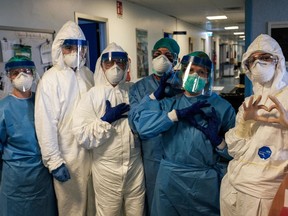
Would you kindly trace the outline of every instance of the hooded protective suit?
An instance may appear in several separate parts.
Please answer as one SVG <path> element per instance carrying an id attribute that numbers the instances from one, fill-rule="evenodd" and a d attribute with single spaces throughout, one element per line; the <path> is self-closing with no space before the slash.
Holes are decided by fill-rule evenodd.
<path id="1" fill-rule="evenodd" d="M 127 118 L 122 118 L 111 123 L 102 120 L 101 118 L 106 112 L 105 100 L 110 100 L 112 108 L 121 103 L 129 104 L 128 95 L 129 83 L 125 82 L 127 69 L 119 84 L 113 87 L 108 81 L 101 66 L 101 59 L 103 54 L 114 51 L 125 52 L 123 49 L 114 43 L 112 43 L 103 51 L 97 62 L 94 76 L 96 85 L 82 98 L 76 110 L 73 120 L 73 132 L 79 144 L 86 149 L 93 149 L 93 153 L 92 172 L 94 188 L 96 195 L 96 203 L 97 215 L 102 216 L 113 216 L 120 215 L 122 209 L 125 211 L 125 215 L 143 215 L 145 194 L 144 175 L 140 148 L 139 142 L 134 141 L 134 137 L 129 126 Z"/>
<path id="2" fill-rule="evenodd" d="M 141 140 L 141 146 L 142 152 L 143 162 L 145 173 L 145 177 L 147 208 L 146 215 L 150 215 L 150 211 L 153 197 L 154 189 L 156 178 L 158 172 L 160 161 L 163 158 L 162 141 L 161 135 L 158 136 L 145 140 Z M 135 134 L 137 133 L 133 123 L 134 116 L 136 107 L 139 105 L 144 96 L 153 93 L 157 89 L 159 85 L 159 81 L 154 73 L 134 83 L 129 91 L 129 100 L 131 108 L 129 115 L 129 119 L 130 125 Z M 171 52 L 179 54 L 179 46 L 175 40 L 168 38 L 162 38 L 156 42 L 153 49 L 166 48 Z M 174 90 L 172 88 L 166 89 L 169 96 L 173 96 L 180 92 Z"/>
<path id="3" fill-rule="evenodd" d="M 84 66 L 75 72 L 70 68 L 66 66 L 63 60 L 63 55 L 61 49 L 64 39 L 76 39 L 85 40 L 85 36 L 78 25 L 72 21 L 68 21 L 59 31 L 52 45 L 52 53 L 53 67 L 44 74 L 37 88 L 35 106 L 35 122 L 37 135 L 40 145 L 44 164 L 48 167 L 50 171 L 54 170 L 64 163 L 70 172 L 71 179 L 63 183 L 54 179 L 54 185 L 58 203 L 59 215 L 75 215 L 80 216 L 85 215 L 87 194 L 87 183 L 90 172 L 90 157 L 89 152 L 78 145 L 75 138 L 71 132 L 72 126 L 72 114 L 82 95 L 90 89 L 93 85 L 93 74 L 88 68 Z"/>
<path id="4" fill-rule="evenodd" d="M 288 164 L 288 148 L 287 144 L 288 134 L 288 130 L 281 125 L 250 120 L 245 122 L 243 118 L 244 110 L 242 105 L 239 109 L 236 119 L 236 126 L 228 131 L 225 136 L 229 153 L 234 159 L 229 162 L 228 171 L 222 181 L 221 192 L 221 215 L 225 216 L 264 215 L 268 215 L 269 209 L 273 198 L 285 174 Z M 252 42 L 243 56 L 242 65 L 245 65 L 247 58 L 256 51 L 261 51 L 272 54 L 279 59 L 274 72 L 274 76 L 271 81 L 262 85 L 253 80 L 253 76 L 246 66 L 244 71 L 253 84 L 254 100 L 260 95 L 263 95 L 260 103 L 269 108 L 274 103 L 266 96 L 271 95 L 276 97 L 282 104 L 287 111 L 288 106 L 287 95 L 288 95 L 287 78 L 287 72 L 285 66 L 285 60 L 281 49 L 278 43 L 268 35 L 261 34 Z M 270 112 L 263 110 L 258 111 L 258 115 L 270 115 L 274 117 L 280 114 L 275 109 Z M 249 96 L 245 101 L 246 105 L 250 98 Z"/>

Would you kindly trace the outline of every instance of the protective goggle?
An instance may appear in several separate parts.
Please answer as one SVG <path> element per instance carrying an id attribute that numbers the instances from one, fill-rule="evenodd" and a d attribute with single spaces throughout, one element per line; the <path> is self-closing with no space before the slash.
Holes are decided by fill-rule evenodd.
<path id="1" fill-rule="evenodd" d="M 32 69 L 24 68 L 16 68 L 18 69 L 13 69 L 8 71 L 8 76 L 12 77 L 13 76 L 17 76 L 21 73 L 23 73 L 33 76 L 34 73 Z"/>
<path id="2" fill-rule="evenodd" d="M 278 60 L 277 56 L 275 56 L 269 53 L 260 53 L 262 54 L 252 55 L 250 57 L 249 56 L 245 62 L 245 66 L 248 68 L 257 60 L 264 61 L 264 62 L 277 64 Z"/>
<path id="3" fill-rule="evenodd" d="M 152 57 L 153 59 L 156 58 L 161 55 L 165 55 L 169 60 L 171 63 L 175 63 L 175 62 L 177 59 L 177 54 L 172 52 L 169 52 L 163 53 L 159 50 L 152 50 Z"/>
<path id="4" fill-rule="evenodd" d="M 102 54 L 101 61 L 103 63 L 104 63 L 105 68 L 108 69 L 112 67 L 115 63 L 122 69 L 125 70 L 128 65 L 128 54 L 125 52 L 110 52 Z"/>

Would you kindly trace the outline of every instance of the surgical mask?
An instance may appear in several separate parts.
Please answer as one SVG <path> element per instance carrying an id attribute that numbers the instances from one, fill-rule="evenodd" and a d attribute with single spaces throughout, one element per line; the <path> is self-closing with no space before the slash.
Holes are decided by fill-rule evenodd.
<path id="1" fill-rule="evenodd" d="M 208 79 L 200 77 L 197 73 L 193 73 L 195 74 L 188 75 L 186 82 L 185 80 L 184 89 L 187 91 L 192 94 L 193 93 L 197 93 L 203 90 L 206 84 L 207 80 Z"/>
<path id="2" fill-rule="evenodd" d="M 124 73 L 125 73 L 123 69 L 122 69 L 115 63 L 113 66 L 105 71 L 105 75 L 107 79 L 112 85 L 116 85 L 123 79 Z"/>
<path id="3" fill-rule="evenodd" d="M 29 75 L 25 73 L 22 72 L 18 74 L 12 81 L 12 83 L 13 87 L 22 92 L 26 92 L 26 91 L 30 90 L 33 83 L 33 76 Z"/>
<path id="4" fill-rule="evenodd" d="M 169 72 L 172 68 L 172 64 L 169 60 L 165 55 L 161 55 L 157 57 L 152 60 L 152 66 L 155 74 L 159 76 L 162 76 L 165 72 Z"/>
<path id="5" fill-rule="evenodd" d="M 78 60 L 78 54 L 75 52 L 73 52 L 69 54 L 65 54 L 63 58 L 64 61 L 67 66 L 74 69 L 74 68 L 78 68 L 79 69 L 84 66 L 85 62 L 85 61 L 86 60 L 81 57 L 80 56 Z"/>
<path id="6" fill-rule="evenodd" d="M 252 72 L 252 77 L 253 81 L 260 83 L 258 84 L 263 84 L 269 81 L 273 78 L 275 71 L 275 64 L 273 63 L 263 61 L 259 60 L 256 60 L 250 68 L 251 74 Z"/>

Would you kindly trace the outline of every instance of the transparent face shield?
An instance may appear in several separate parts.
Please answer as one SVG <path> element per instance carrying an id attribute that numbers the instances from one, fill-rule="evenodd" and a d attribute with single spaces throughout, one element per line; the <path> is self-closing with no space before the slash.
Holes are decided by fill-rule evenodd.
<path id="1" fill-rule="evenodd" d="M 192 94 L 200 94 L 209 96 L 212 92 L 213 82 L 213 75 L 214 75 L 212 63 L 210 59 L 208 58 L 203 58 L 196 56 L 184 56 L 181 61 L 181 71 L 183 75 L 182 78 L 183 79 L 182 84 L 182 88 Z"/>
<path id="2" fill-rule="evenodd" d="M 61 45 L 63 55 L 63 59 L 66 65 L 74 70 L 78 70 L 84 66 L 85 64 L 89 66 L 89 55 L 88 42 L 85 40 L 69 39 L 65 39 L 67 40 L 64 40 L 62 47 Z"/>
<path id="3" fill-rule="evenodd" d="M 31 61 L 14 61 L 6 64 L 5 68 L 7 72 L 7 76 L 10 80 L 12 84 L 12 86 L 22 92 L 25 92 L 30 90 L 35 91 L 38 83 L 40 79 L 40 77 L 36 70 L 34 63 Z"/>
<path id="4" fill-rule="evenodd" d="M 25 92 L 31 90 L 35 90 L 39 80 L 40 80 L 40 78 L 38 74 L 35 70 L 28 68 L 16 68 L 8 71 L 7 75 L 8 77 L 11 81 L 13 86 L 22 92 Z"/>
<path id="5" fill-rule="evenodd" d="M 112 66 L 116 65 L 122 69 L 124 71 L 128 70 L 129 65 L 128 54 L 125 52 L 110 52 L 102 54 L 101 60 L 101 64 L 104 70 L 110 69 Z"/>

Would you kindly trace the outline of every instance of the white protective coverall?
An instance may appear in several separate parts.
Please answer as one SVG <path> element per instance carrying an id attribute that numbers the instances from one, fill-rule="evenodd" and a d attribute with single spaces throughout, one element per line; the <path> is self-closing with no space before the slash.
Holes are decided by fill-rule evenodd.
<path id="1" fill-rule="evenodd" d="M 245 216 L 249 215 L 258 216 L 263 216 L 268 215 L 271 204 L 279 186 L 285 175 L 288 164 L 288 147 L 287 143 L 288 137 L 288 130 L 279 124 L 261 122 L 252 120 L 244 121 L 243 117 L 244 111 L 242 104 L 236 117 L 236 125 L 225 134 L 225 139 L 227 143 L 229 153 L 234 159 L 229 162 L 228 171 L 222 181 L 220 198 L 221 216 Z M 259 104 L 263 104 L 268 108 L 274 104 L 268 97 L 268 95 L 273 95 L 280 101 L 287 111 L 288 103 L 287 97 L 288 93 L 287 80 L 287 73 L 285 65 L 285 60 L 281 49 L 278 43 L 268 35 L 261 34 L 253 41 L 243 56 L 242 63 L 244 71 L 253 84 L 254 100 L 261 94 L 262 98 Z M 267 83 L 262 85 L 254 81 L 251 73 L 244 65 L 248 57 L 254 52 L 259 50 L 271 54 L 278 57 L 278 62 L 270 85 Z M 270 112 L 260 109 L 257 114 L 264 115 L 279 116 L 279 112 L 275 109 Z M 250 97 L 244 99 L 247 105 Z"/>
<path id="2" fill-rule="evenodd" d="M 64 39 L 76 39 L 85 40 L 85 36 L 79 26 L 71 21 L 67 21 L 59 31 L 52 45 L 52 53 L 53 67 L 44 74 L 37 88 L 35 106 L 35 122 L 37 135 L 41 149 L 43 160 L 45 165 L 51 171 L 57 168 L 64 162 L 68 169 L 71 177 L 68 181 L 62 183 L 54 179 L 54 185 L 58 203 L 59 216 L 79 216 L 86 215 L 87 183 L 89 175 L 91 172 L 91 162 L 89 152 L 79 146 L 72 132 L 72 114 L 82 95 L 90 89 L 94 85 L 93 78 L 93 74 L 88 68 L 84 66 L 75 72 L 70 68 L 66 66 L 63 60 L 63 55 L 61 49 Z"/>
<path id="3" fill-rule="evenodd" d="M 93 184 L 96 197 L 96 204 L 97 216 L 115 216 L 120 215 L 121 210 L 125 215 L 136 216 L 143 215 L 145 194 L 144 175 L 140 147 L 139 143 L 134 141 L 134 137 L 129 126 L 127 118 L 122 118 L 111 123 L 100 120 L 105 113 L 105 101 L 110 100 L 112 108 L 121 103 L 129 104 L 128 91 L 131 84 L 125 82 L 127 70 L 119 84 L 114 87 L 107 80 L 101 65 L 101 58 L 104 53 L 116 51 L 121 52 L 125 52 L 121 47 L 112 42 L 102 53 L 97 62 L 94 76 L 95 78 L 95 86 L 89 90 L 85 97 L 82 97 L 74 115 L 73 122 L 73 132 L 79 144 L 86 149 L 93 149 L 92 170 Z"/>

